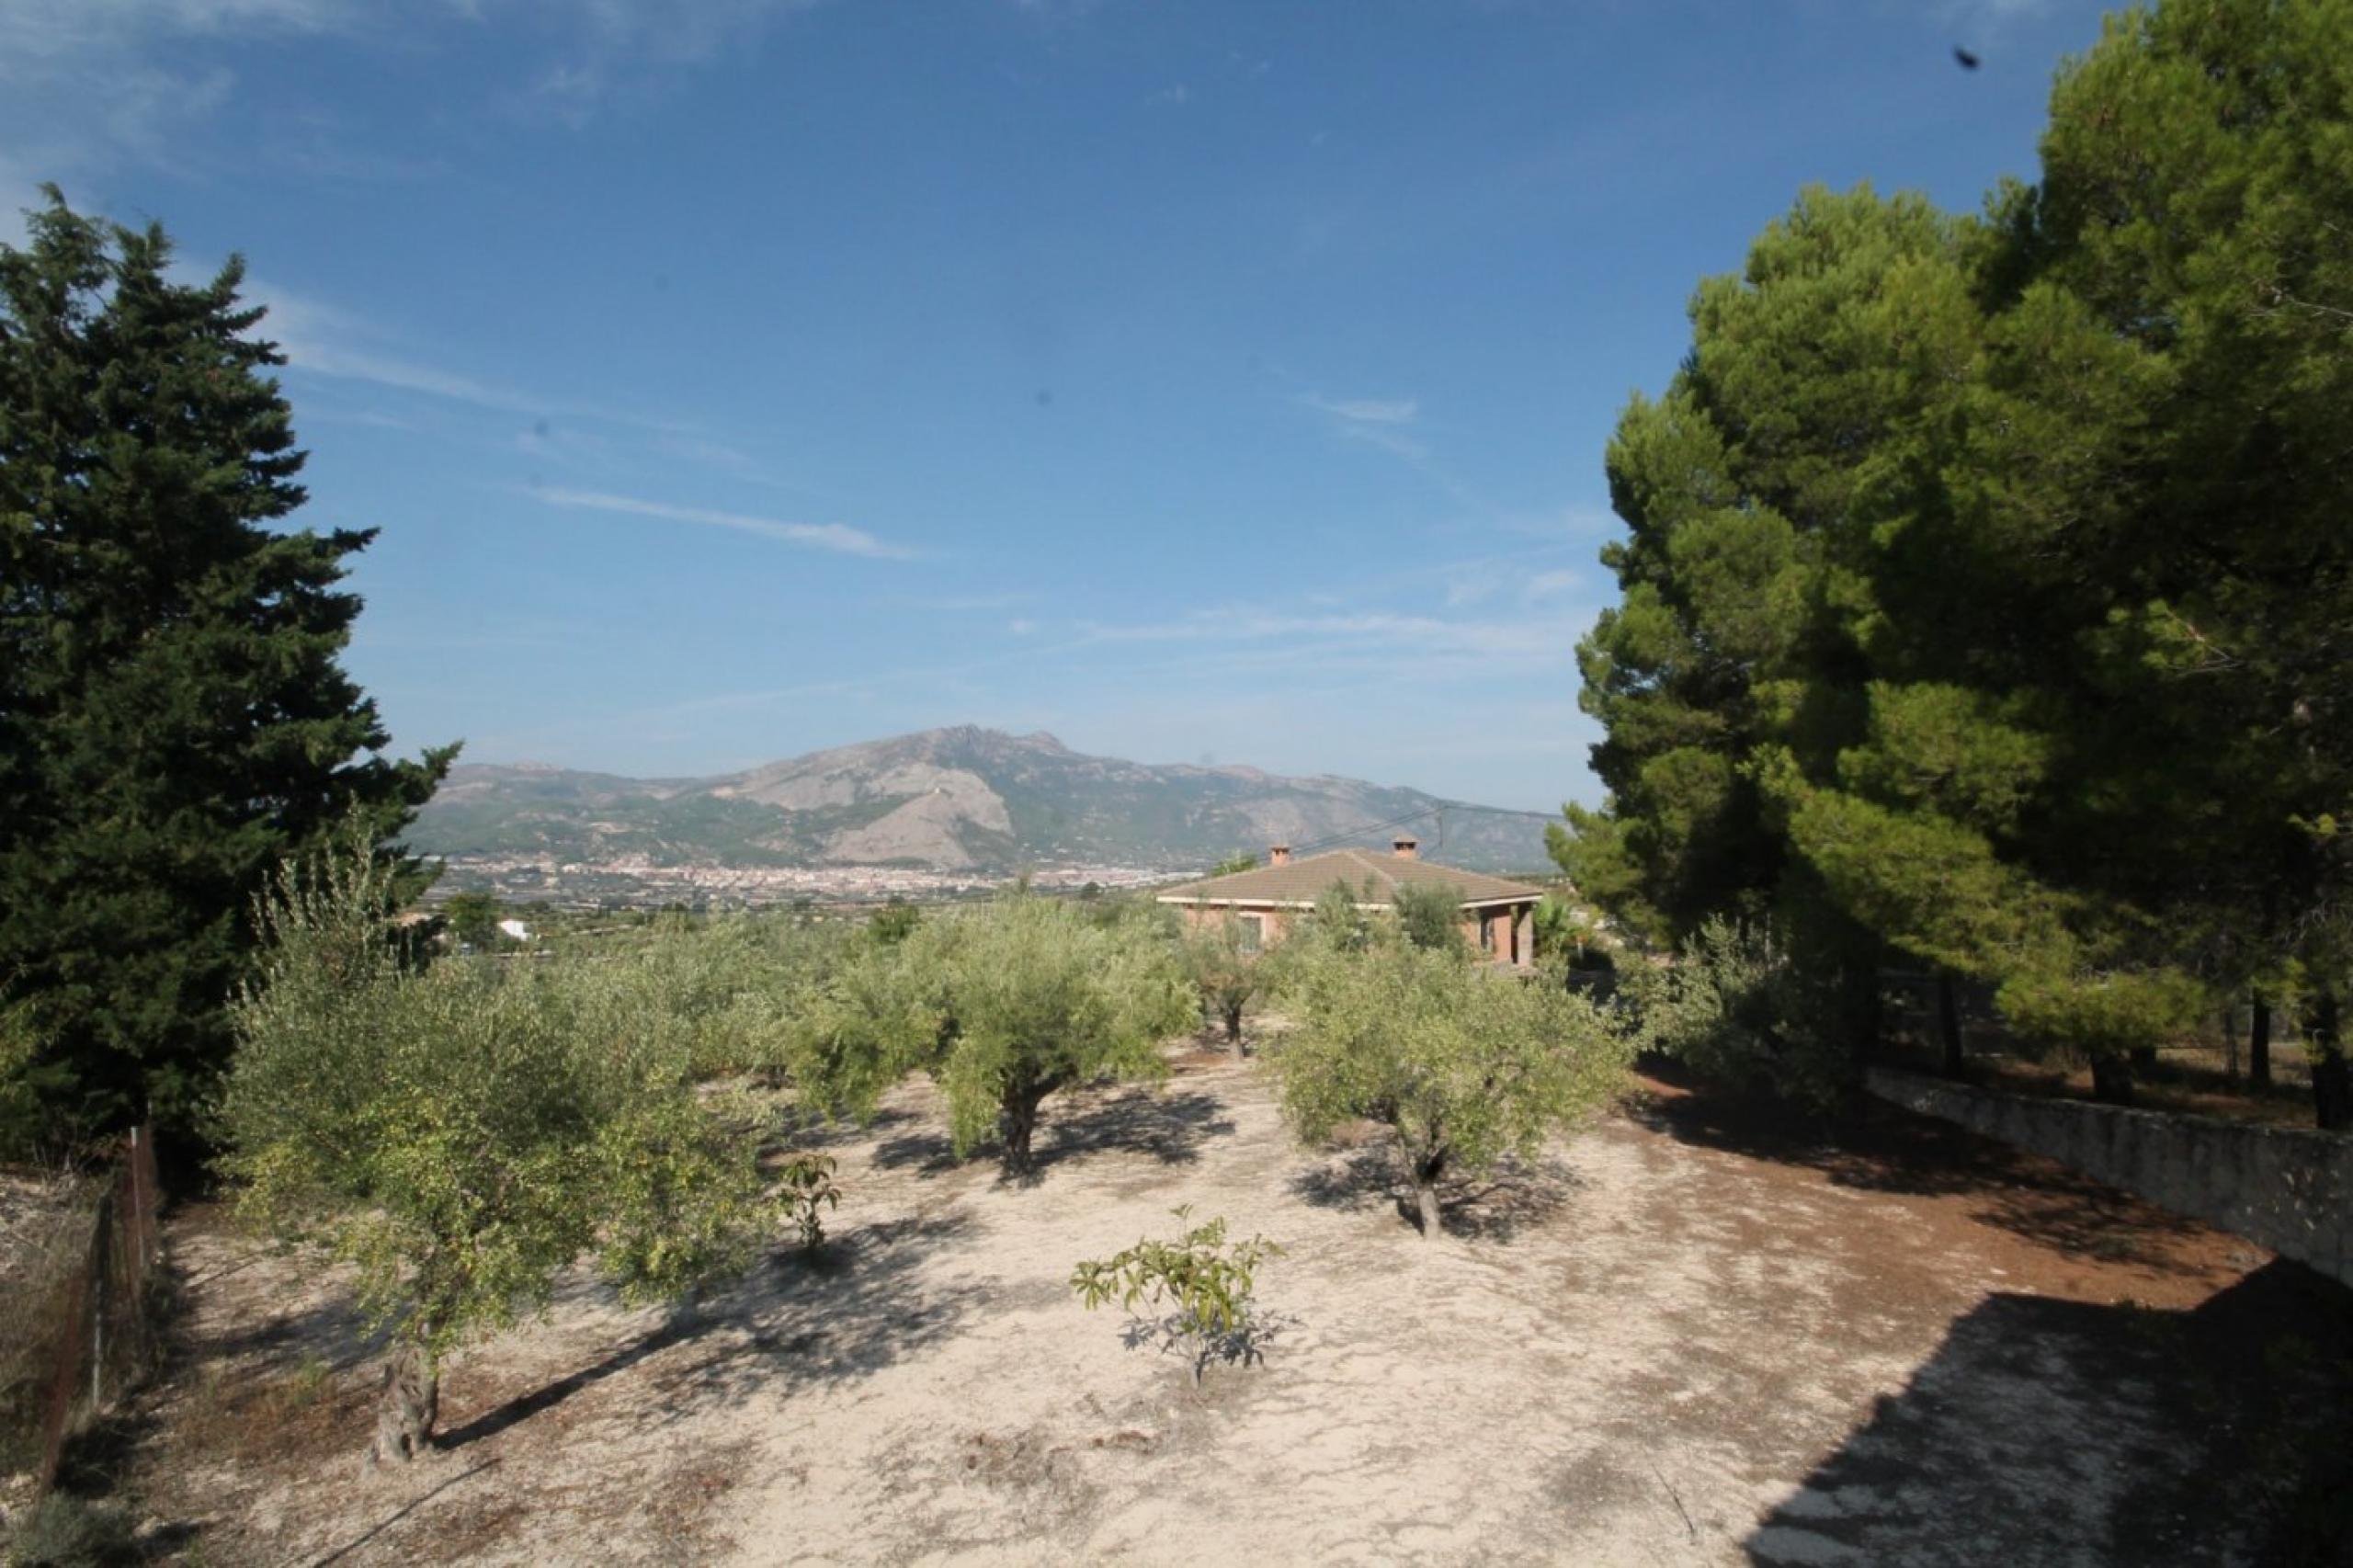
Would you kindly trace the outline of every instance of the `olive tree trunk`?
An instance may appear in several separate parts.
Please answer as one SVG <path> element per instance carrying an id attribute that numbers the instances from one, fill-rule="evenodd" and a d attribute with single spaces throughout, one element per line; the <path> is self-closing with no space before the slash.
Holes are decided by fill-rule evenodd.
<path id="1" fill-rule="evenodd" d="M 430 1449 L 438 1416 L 438 1375 L 437 1358 L 420 1344 L 404 1340 L 385 1366 L 379 1404 L 375 1437 L 369 1453 L 369 1465 L 410 1461 Z"/>
<path id="2" fill-rule="evenodd" d="M 2247 1060 L 2249 1083 L 2258 1087 L 2268 1086 L 2271 1083 L 2270 1056 L 2272 1017 L 2268 1000 L 2259 995 L 2252 1000 Z"/>
<path id="3" fill-rule="evenodd" d="M 1242 1038 L 1243 1017 L 1245 1005 L 1244 1000 L 1236 999 L 1222 1004 L 1222 1012 L 1226 1036 L 1229 1042 L 1238 1045 Z"/>
<path id="4" fill-rule="evenodd" d="M 1442 1217 L 1437 1187 L 1447 1165 L 1448 1151 L 1442 1142 L 1427 1151 L 1409 1154 L 1411 1178 L 1420 1230 L 1425 1240 L 1436 1239 L 1442 1232 Z"/>
<path id="5" fill-rule="evenodd" d="M 1032 1142 L 1041 1101 L 1069 1080 L 1064 1075 L 1043 1080 L 1017 1079 L 1006 1084 L 1000 1099 L 999 1131 L 1004 1148 L 1003 1165 L 1009 1174 L 1027 1175 L 1034 1171 Z"/>

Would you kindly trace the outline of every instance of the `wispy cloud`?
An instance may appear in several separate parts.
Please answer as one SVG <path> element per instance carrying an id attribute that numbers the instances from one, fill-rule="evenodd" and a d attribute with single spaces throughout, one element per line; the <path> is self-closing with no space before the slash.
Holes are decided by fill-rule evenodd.
<path id="1" fill-rule="evenodd" d="M 0 139 L 22 163 L 85 191 L 92 178 L 125 163 L 178 170 L 199 162 L 199 130 L 235 95 L 237 76 L 223 64 L 190 58 L 187 44 L 261 36 L 311 35 L 339 30 L 365 20 L 364 9 L 347 0 L 0 0 Z"/>
<path id="2" fill-rule="evenodd" d="M 758 468 L 757 460 L 739 449 L 722 442 L 678 431 L 667 431 L 657 439 L 656 446 L 664 454 L 698 465 L 749 475 Z"/>
<path id="3" fill-rule="evenodd" d="M 281 287 L 249 278 L 245 295 L 269 309 L 256 334 L 278 343 L 293 368 L 306 372 L 432 396 L 499 412 L 541 417 L 559 412 L 549 401 L 417 359 L 388 343 L 389 334 L 358 316 Z"/>
<path id="4" fill-rule="evenodd" d="M 391 408 L 331 410 L 341 421 L 372 423 L 517 452 L 581 479 L 585 471 L 599 483 L 658 482 L 688 469 L 823 499 L 824 492 L 774 475 L 745 448 L 705 433 L 693 423 L 652 411 L 549 397 L 537 391 L 490 380 L 442 362 L 438 354 L 412 347 L 406 335 L 390 325 L 278 283 L 248 277 L 244 297 L 267 309 L 254 335 L 278 343 L 294 373 L 457 405 L 449 418 L 432 417 L 409 400 L 376 397 Z M 181 269 L 193 276 L 208 276 L 210 268 L 189 263 Z"/>
<path id="5" fill-rule="evenodd" d="M 1181 107 L 1189 101 L 1191 95 L 1189 87 L 1181 82 L 1150 94 L 1145 100 L 1147 105 L 1156 106 Z"/>
<path id="6" fill-rule="evenodd" d="M 1563 569 L 1542 572 L 1528 578 L 1521 588 L 1521 597 L 1530 604 L 1559 598 L 1579 586 L 1581 579 L 1577 573 Z"/>
<path id="7" fill-rule="evenodd" d="M 602 493 L 543 487 L 528 492 L 548 505 L 567 508 L 593 510 L 733 529 L 805 547 L 873 559 L 911 559 L 915 551 L 888 543 L 865 531 L 841 524 L 805 524 L 731 512 L 679 506 Z"/>
<path id="8" fill-rule="evenodd" d="M 481 16 L 494 11 L 518 14 L 555 35 L 554 57 L 540 69 L 524 93 L 509 98 L 506 107 L 528 117 L 551 119 L 574 127 L 585 125 L 616 94 L 722 58 L 790 16 L 815 8 L 825 0 L 468 0 L 468 10 Z"/>
<path id="9" fill-rule="evenodd" d="M 1432 462 L 1430 443 L 1408 431 L 1420 421 L 1420 403 L 1416 398 L 1332 397 L 1310 391 L 1297 394 L 1297 402 L 1322 415 L 1328 430 L 1340 437 L 1370 445 L 1404 460 L 1464 506 L 1477 504 L 1469 488 Z"/>
<path id="10" fill-rule="evenodd" d="M 1029 594 L 1005 593 L 934 596 L 896 599 L 892 602 L 921 609 L 946 612 L 982 613 L 1008 611 L 1028 604 L 1036 597 Z"/>
<path id="11" fill-rule="evenodd" d="M 1389 426 L 1411 424 L 1418 417 L 1418 401 L 1414 399 L 1331 399 L 1310 392 L 1301 400 L 1311 406 L 1348 423 Z"/>
<path id="12" fill-rule="evenodd" d="M 449 367 L 421 354 L 394 328 L 276 282 L 248 277 L 244 297 L 268 309 L 255 335 L 276 342 L 296 371 L 436 398 L 535 421 L 587 420 L 654 433 L 665 455 L 740 472 L 752 465 L 741 451 L 699 437 L 679 421 L 549 397 Z"/>
<path id="13" fill-rule="evenodd" d="M 1518 537 L 1560 544 L 1586 544 L 1608 537 L 1623 527 L 1608 507 L 1582 504 L 1572 504 L 1548 511 L 1507 513 L 1482 525 Z"/>
<path id="14" fill-rule="evenodd" d="M 1085 624 L 1087 639 L 1105 643 L 1216 642 L 1259 642 L 1274 641 L 1370 643 L 1393 652 L 1542 654 L 1558 649 L 1558 629 L 1542 623 L 1518 623 L 1484 618 L 1458 619 L 1382 611 L 1305 615 L 1243 607 L 1201 610 L 1175 620 L 1120 625 Z"/>
<path id="15" fill-rule="evenodd" d="M 523 40 L 531 63 L 511 88 L 483 104 L 579 124 L 617 90 L 714 62 L 784 17 L 824 3 L 820 0 L 420 0 L 396 8 L 370 0 L 0 0 L 0 135 L 23 152 L 37 139 L 40 167 L 55 174 L 126 158 L 142 164 L 174 164 L 193 154 L 203 120 L 233 93 L 236 79 L 231 70 L 190 59 L 207 49 L 234 62 L 227 50 L 250 41 L 324 39 L 431 49 L 472 47 L 464 29 L 497 24 Z M 266 155 L 316 178 L 409 177 L 431 162 L 325 145 L 272 147 Z"/>
<path id="16" fill-rule="evenodd" d="M 228 37 L 259 32 L 313 33 L 347 29 L 365 20 L 366 8 L 351 0 L 8 0 L 0 6 L 0 57 L 24 62 L 51 62 L 159 37 Z"/>

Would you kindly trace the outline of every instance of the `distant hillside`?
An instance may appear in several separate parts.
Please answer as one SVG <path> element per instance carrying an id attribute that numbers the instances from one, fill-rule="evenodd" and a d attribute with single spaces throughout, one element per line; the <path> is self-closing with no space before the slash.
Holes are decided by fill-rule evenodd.
<path id="1" fill-rule="evenodd" d="M 409 835 L 415 848 L 458 860 L 525 858 L 588 864 L 736 867 L 904 866 L 984 873 L 1070 863 L 1188 869 L 1276 842 L 1387 844 L 1392 820 L 1418 816 L 1407 826 L 1432 857 L 1479 869 L 1528 869 L 1543 866 L 1542 820 L 1341 778 L 1281 778 L 1242 767 L 1147 766 L 1077 754 L 1045 733 L 1015 736 L 966 725 L 824 751 L 718 778 L 643 780 L 537 766 L 458 766 Z"/>

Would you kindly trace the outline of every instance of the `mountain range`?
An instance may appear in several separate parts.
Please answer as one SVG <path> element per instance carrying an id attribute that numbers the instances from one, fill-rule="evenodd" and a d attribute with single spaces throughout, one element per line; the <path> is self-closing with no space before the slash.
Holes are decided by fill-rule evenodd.
<path id="1" fill-rule="evenodd" d="M 452 862 L 533 861 L 597 866 L 767 868 L 904 867 L 972 874 L 1007 873 L 1040 865 L 1097 865 L 1183 870 L 1285 841 L 1298 847 L 1388 843 L 1393 832 L 1418 835 L 1427 855 L 1472 869 L 1529 871 L 1545 865 L 1542 817 L 1453 801 L 1416 790 L 1335 777 L 1284 778 L 1243 766 L 1146 765 L 1076 753 L 1044 733 L 1018 735 L 963 725 L 823 751 L 717 778 L 642 779 L 538 765 L 457 765 L 407 835 L 413 847 Z"/>

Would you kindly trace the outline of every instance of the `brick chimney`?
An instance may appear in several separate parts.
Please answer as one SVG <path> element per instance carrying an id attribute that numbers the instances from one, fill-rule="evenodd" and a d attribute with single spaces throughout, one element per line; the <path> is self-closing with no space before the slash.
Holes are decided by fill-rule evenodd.
<path id="1" fill-rule="evenodd" d="M 1416 838 L 1409 836 L 1400 836 L 1392 840 L 1392 852 L 1396 858 L 1405 859 L 1414 859 L 1418 858 L 1418 842 Z"/>
<path id="2" fill-rule="evenodd" d="M 1279 867 L 1290 864 L 1291 858 L 1291 847 L 1287 844 L 1278 844 L 1270 846 L 1268 852 L 1268 864 L 1273 867 Z"/>

